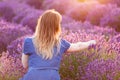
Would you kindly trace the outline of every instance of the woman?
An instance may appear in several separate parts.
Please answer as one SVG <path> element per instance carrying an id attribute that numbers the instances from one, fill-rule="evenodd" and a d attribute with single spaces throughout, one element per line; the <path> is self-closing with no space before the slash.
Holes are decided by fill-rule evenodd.
<path id="1" fill-rule="evenodd" d="M 35 33 L 33 36 L 25 39 L 23 47 L 22 62 L 24 68 L 28 68 L 28 71 L 21 80 L 60 80 L 59 69 L 61 60 L 63 53 L 80 51 L 81 50 L 87 48 L 91 45 L 97 44 L 95 40 L 91 40 L 87 42 L 85 42 L 69 43 L 69 42 L 65 40 L 60 38 L 61 30 L 61 21 L 62 17 L 57 11 L 53 10 L 46 10 L 42 15 L 38 20 L 38 21 Z"/>

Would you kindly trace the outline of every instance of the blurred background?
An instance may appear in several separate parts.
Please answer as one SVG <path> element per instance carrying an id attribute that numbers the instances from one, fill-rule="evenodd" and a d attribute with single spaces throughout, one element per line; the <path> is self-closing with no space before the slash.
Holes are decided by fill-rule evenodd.
<path id="1" fill-rule="evenodd" d="M 17 80 L 25 74 L 27 70 L 25 70 L 22 66 L 21 61 L 22 47 L 24 39 L 33 35 L 36 27 L 37 20 L 42 13 L 46 10 L 50 9 L 54 9 L 59 12 L 62 16 L 62 32 L 61 37 L 67 40 L 72 43 L 74 42 L 81 41 L 87 41 L 93 39 L 97 40 L 97 45 L 74 54 L 68 55 L 64 55 L 62 61 L 60 69 L 60 72 L 61 80 L 120 80 L 120 54 L 120 4 L 120 0 L 0 0 L 0 80 Z"/>

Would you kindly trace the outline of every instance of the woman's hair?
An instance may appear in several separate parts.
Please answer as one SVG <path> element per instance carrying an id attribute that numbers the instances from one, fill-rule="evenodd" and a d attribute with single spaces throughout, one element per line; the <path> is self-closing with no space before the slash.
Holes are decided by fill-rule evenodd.
<path id="1" fill-rule="evenodd" d="M 38 55 L 43 55 L 41 56 L 45 59 L 51 59 L 53 56 L 54 51 L 53 48 L 54 47 L 56 46 L 57 48 L 57 52 L 59 51 L 60 47 L 60 38 L 59 38 L 61 31 L 61 24 L 60 26 L 62 16 L 56 11 L 54 10 L 48 10 L 46 11 L 42 14 L 38 20 L 38 23 L 37 24 L 35 33 L 33 37 L 33 41 L 35 48 L 36 51 Z"/>

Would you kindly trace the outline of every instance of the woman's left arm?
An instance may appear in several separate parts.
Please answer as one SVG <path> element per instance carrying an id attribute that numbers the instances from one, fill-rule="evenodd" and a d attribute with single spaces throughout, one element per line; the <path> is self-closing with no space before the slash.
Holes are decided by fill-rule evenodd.
<path id="1" fill-rule="evenodd" d="M 22 57 L 22 64 L 24 68 L 28 68 L 28 63 L 29 55 L 25 55 L 23 52 Z"/>

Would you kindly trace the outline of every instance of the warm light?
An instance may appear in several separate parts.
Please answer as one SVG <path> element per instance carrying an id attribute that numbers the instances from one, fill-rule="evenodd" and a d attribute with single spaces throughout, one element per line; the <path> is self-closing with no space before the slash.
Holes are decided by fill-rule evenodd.
<path id="1" fill-rule="evenodd" d="M 78 2 L 84 2 L 88 3 L 88 2 L 90 3 L 93 2 L 91 3 L 95 2 L 99 2 L 96 0 L 78 0 Z"/>
<path id="2" fill-rule="evenodd" d="M 87 0 L 77 0 L 80 2 L 85 2 Z"/>

